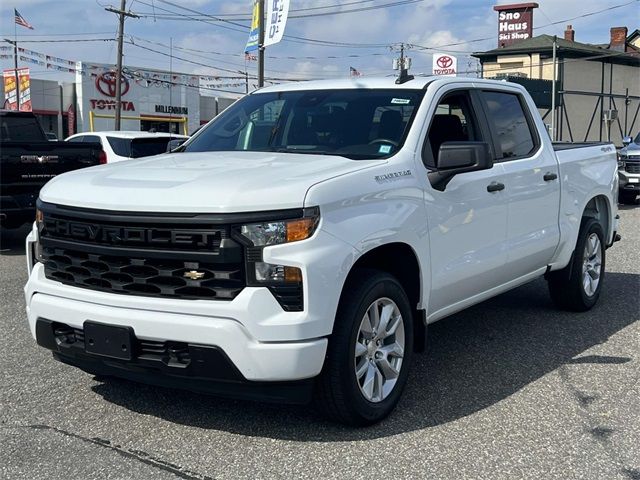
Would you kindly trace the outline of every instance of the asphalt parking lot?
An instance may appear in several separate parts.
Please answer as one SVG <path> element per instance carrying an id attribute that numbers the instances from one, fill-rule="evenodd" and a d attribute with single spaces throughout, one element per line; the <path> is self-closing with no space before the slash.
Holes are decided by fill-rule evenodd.
<path id="1" fill-rule="evenodd" d="M 620 207 L 623 240 L 608 251 L 606 279 L 598 306 L 584 315 L 556 311 L 541 279 L 430 326 L 427 353 L 416 355 L 408 387 L 396 412 L 383 423 L 366 429 L 352 429 L 328 423 L 307 407 L 269 405 L 227 400 L 111 379 L 99 379 L 54 361 L 49 352 L 37 346 L 27 330 L 22 289 L 26 279 L 23 240 L 27 230 L 2 232 L 0 263 L 1 343 L 0 370 L 0 479 L 138 479 L 265 478 L 596 479 L 640 479 L 640 207 Z"/>

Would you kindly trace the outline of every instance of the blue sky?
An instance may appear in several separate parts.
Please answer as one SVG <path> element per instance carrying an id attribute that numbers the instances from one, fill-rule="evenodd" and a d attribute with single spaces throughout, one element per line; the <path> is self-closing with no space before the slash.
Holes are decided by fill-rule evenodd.
<path id="1" fill-rule="evenodd" d="M 301 37 L 359 44 L 388 44 L 404 42 L 430 47 L 445 53 L 459 54 L 459 70 L 476 68 L 468 53 L 493 48 L 497 45 L 497 15 L 492 8 L 496 3 L 515 3 L 511 1 L 458 0 L 426 0 L 406 5 L 355 13 L 310 18 L 290 19 L 285 34 Z M 0 12 L 2 37 L 14 38 L 13 10 L 14 6 L 36 29 L 32 31 L 18 26 L 18 40 L 24 48 L 74 61 L 81 60 L 102 63 L 116 63 L 116 42 L 32 43 L 26 41 L 101 38 L 116 38 L 117 16 L 104 10 L 105 6 L 119 4 L 118 0 L 69 0 L 54 2 L 47 0 L 3 0 Z M 244 49 L 247 33 L 226 28 L 219 22 L 181 21 L 152 18 L 154 4 L 156 14 L 171 12 L 189 13 L 155 0 L 130 0 L 126 2 L 133 12 L 148 13 L 145 18 L 127 20 L 125 31 L 138 44 L 168 54 L 170 38 L 175 48 L 173 63 L 173 71 L 206 75 L 233 75 L 222 70 L 245 70 Z M 350 65 L 367 75 L 392 75 L 391 60 L 399 54 L 384 46 L 372 48 L 318 46 L 286 40 L 267 49 L 266 76 L 274 78 L 331 78 L 348 76 Z M 576 31 L 576 40 L 588 43 L 608 43 L 610 26 L 627 26 L 631 32 L 640 22 L 640 3 L 636 2 L 627 6 L 584 18 L 569 21 Z M 540 7 L 534 14 L 534 26 L 540 26 L 626 3 L 630 0 L 538 0 Z M 172 0 L 177 4 L 209 14 L 228 14 L 249 15 L 252 0 L 229 1 L 208 0 Z M 131 45 L 125 45 L 125 65 L 169 69 L 169 57 Z M 428 73 L 431 67 L 431 51 L 414 49 L 407 53 L 413 60 L 413 71 Z M 32 77 L 73 81 L 73 75 L 59 73 L 32 65 Z M 329 0 L 291 0 L 291 9 L 331 5 Z M 533 34 L 563 34 L 565 23 L 550 27 L 537 28 Z M 331 10 L 390 3 L 393 0 L 374 0 L 365 4 L 336 6 Z M 483 38 L 490 39 L 449 47 L 440 46 Z M 12 60 L 0 60 L 1 68 L 12 68 Z M 255 74 L 256 62 L 248 62 L 249 72 Z M 341 0 L 334 3 L 349 3 L 354 0 Z"/>

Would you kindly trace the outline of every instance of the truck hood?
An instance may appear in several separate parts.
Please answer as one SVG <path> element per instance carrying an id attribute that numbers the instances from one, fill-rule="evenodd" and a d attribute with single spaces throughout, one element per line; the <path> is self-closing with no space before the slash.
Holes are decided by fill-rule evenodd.
<path id="1" fill-rule="evenodd" d="M 88 208 L 121 211 L 220 213 L 270 210 L 303 207 L 306 193 L 311 186 L 332 178 L 381 164 L 380 160 L 351 160 L 344 157 L 287 153 L 255 152 L 203 152 L 168 154 L 88 168 L 61 175 L 47 183 L 39 195 L 44 202 Z"/>

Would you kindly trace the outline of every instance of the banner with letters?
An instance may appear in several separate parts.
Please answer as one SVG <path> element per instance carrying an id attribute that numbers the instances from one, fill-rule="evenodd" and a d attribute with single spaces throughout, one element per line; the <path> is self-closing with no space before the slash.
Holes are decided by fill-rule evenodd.
<path id="1" fill-rule="evenodd" d="M 290 0 L 264 0 L 268 3 L 265 30 L 265 34 L 264 45 L 266 46 L 275 44 L 281 41 L 284 34 L 289 8 Z"/>
<path id="2" fill-rule="evenodd" d="M 18 77 L 20 96 L 18 104 L 16 77 L 16 70 L 12 69 L 3 70 L 4 98 L 3 108 L 9 110 L 32 111 L 32 105 L 30 93 L 30 73 L 29 68 L 18 68 Z"/>
<path id="3" fill-rule="evenodd" d="M 249 37 L 245 49 L 245 53 L 259 49 L 259 0 L 254 0 L 253 5 L 251 27 Z"/>

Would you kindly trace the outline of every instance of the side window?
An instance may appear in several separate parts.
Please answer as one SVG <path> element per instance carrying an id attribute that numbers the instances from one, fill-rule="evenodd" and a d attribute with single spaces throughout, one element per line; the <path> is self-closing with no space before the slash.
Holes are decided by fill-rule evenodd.
<path id="1" fill-rule="evenodd" d="M 481 93 L 486 106 L 488 117 L 496 136 L 501 151 L 497 152 L 497 158 L 507 159 L 527 156 L 535 149 L 536 143 L 535 138 L 532 132 L 519 95 L 501 92 L 485 91 Z"/>
<path id="2" fill-rule="evenodd" d="M 439 101 L 434 114 L 423 150 L 423 160 L 427 167 L 436 168 L 439 149 L 443 143 L 455 141 L 482 141 L 481 136 L 468 92 L 457 91 L 446 95 Z"/>
<path id="3" fill-rule="evenodd" d="M 83 142 L 84 136 L 77 136 L 79 137 L 75 137 L 68 140 L 70 142 L 79 143 Z"/>

